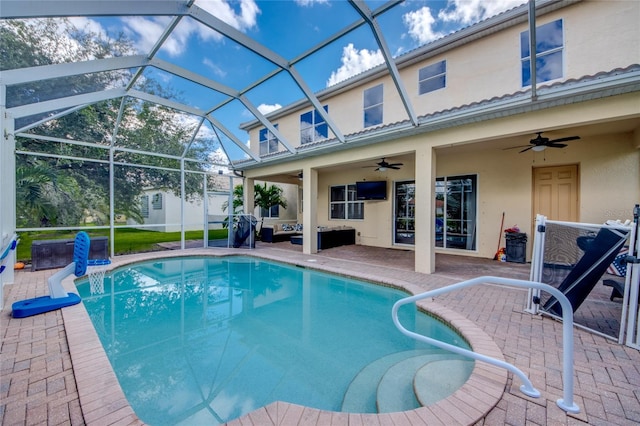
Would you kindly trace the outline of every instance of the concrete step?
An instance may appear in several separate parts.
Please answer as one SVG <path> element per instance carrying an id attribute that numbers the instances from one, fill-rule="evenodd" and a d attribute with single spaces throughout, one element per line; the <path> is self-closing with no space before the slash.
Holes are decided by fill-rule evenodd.
<path id="1" fill-rule="evenodd" d="M 450 359 L 436 360 L 428 363 L 419 368 L 414 377 L 413 382 L 414 393 L 420 405 L 423 406 L 430 405 L 451 395 L 465 383 L 469 377 L 473 369 L 475 364 L 473 360 L 466 358 Z"/>
<path id="2" fill-rule="evenodd" d="M 412 410 L 420 406 L 413 389 L 413 380 L 416 372 L 426 364 L 442 359 L 448 355 L 436 354 L 428 354 L 411 357 L 396 363 L 389 368 L 384 374 L 378 384 L 376 398 L 377 412 L 384 413 Z"/>
<path id="3" fill-rule="evenodd" d="M 341 411 L 355 413 L 373 413 L 377 412 L 376 397 L 378 385 L 381 379 L 388 369 L 397 363 L 412 357 L 429 354 L 431 350 L 411 350 L 391 354 L 376 360 L 364 367 L 354 378 L 345 393 Z"/>

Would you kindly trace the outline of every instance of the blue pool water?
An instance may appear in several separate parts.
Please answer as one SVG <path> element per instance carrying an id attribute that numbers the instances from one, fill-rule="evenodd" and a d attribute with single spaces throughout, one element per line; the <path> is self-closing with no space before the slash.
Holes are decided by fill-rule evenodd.
<path id="1" fill-rule="evenodd" d="M 103 289 L 92 286 L 86 281 L 78 284 L 78 289 L 127 398 L 137 415 L 148 424 L 216 424 L 223 423 L 278 400 L 326 410 L 357 412 L 395 411 L 417 407 L 414 395 L 402 396 L 412 390 L 414 377 L 425 383 L 434 380 L 438 360 L 456 358 L 450 354 L 402 335 L 391 322 L 392 303 L 407 295 L 400 291 L 308 269 L 247 257 L 229 257 L 181 257 L 145 262 L 117 269 L 105 277 Z M 460 336 L 440 322 L 405 306 L 400 312 L 402 322 L 409 328 L 459 346 L 468 347 Z M 450 394 L 466 380 L 473 366 L 473 362 L 463 361 L 455 365 L 451 374 L 445 374 L 442 390 L 425 398 L 437 400 Z"/>

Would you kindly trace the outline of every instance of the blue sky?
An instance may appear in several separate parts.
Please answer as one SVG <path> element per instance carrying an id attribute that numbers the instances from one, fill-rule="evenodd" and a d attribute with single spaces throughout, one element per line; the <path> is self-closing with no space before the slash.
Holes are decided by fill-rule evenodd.
<path id="1" fill-rule="evenodd" d="M 271 0 L 267 1 L 245 0 L 196 0 L 195 4 L 289 61 L 293 60 L 361 17 L 346 0 Z M 241 90 L 276 69 L 275 65 L 192 19 L 184 18 L 156 56 L 208 77 L 234 89 Z M 390 9 L 378 18 L 389 49 L 394 57 L 438 39 L 459 29 L 522 4 L 527 0 L 408 0 Z M 295 65 L 309 87 L 316 92 L 382 63 L 382 55 L 368 26 L 364 25 Z M 140 53 L 146 53 L 150 50 L 169 23 L 170 17 L 125 17 L 127 18 L 81 19 L 77 25 L 112 34 L 123 31 L 132 39 Z M 246 94 L 252 103 L 265 113 L 299 100 L 304 96 L 286 72 L 277 76 Z M 150 71 L 148 75 L 152 75 L 181 92 L 186 103 L 207 110 L 217 105 L 225 97 L 164 73 Z M 239 124 L 254 119 L 238 102 L 233 102 L 214 114 L 243 141 L 248 137 L 236 128 Z M 364 0 L 370 9 L 375 10 L 387 2 L 375 0 Z"/>

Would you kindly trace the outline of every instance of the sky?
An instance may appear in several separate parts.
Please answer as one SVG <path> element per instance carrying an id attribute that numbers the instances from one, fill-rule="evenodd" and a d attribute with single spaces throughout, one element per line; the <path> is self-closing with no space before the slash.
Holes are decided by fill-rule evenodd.
<path id="1" fill-rule="evenodd" d="M 302 55 L 345 27 L 359 20 L 360 16 L 346 0 L 271 0 L 267 1 L 245 0 L 196 0 L 195 4 L 233 27 L 294 65 L 312 92 L 317 92 L 365 71 L 383 62 L 383 56 L 370 28 L 365 25 L 338 39 L 307 58 L 299 60 Z M 156 56 L 203 75 L 236 90 L 244 90 L 254 82 L 276 70 L 277 66 L 191 18 L 184 18 L 162 46 Z M 392 56 L 396 57 L 482 20 L 522 4 L 527 0 L 408 0 L 393 7 L 377 18 Z M 170 17 L 112 17 L 108 18 L 77 18 L 76 25 L 109 35 L 123 32 L 130 38 L 141 53 L 149 52 L 170 22 Z M 246 93 L 247 97 L 264 115 L 305 97 L 294 80 L 286 73 L 282 72 Z M 185 103 L 206 110 L 217 107 L 226 97 L 163 72 L 149 70 L 145 75 L 154 77 L 180 92 Z M 243 141 L 249 137 L 238 129 L 239 124 L 255 119 L 238 101 L 234 101 L 212 113 Z M 365 0 L 365 4 L 374 11 L 387 2 L 378 0 Z"/>

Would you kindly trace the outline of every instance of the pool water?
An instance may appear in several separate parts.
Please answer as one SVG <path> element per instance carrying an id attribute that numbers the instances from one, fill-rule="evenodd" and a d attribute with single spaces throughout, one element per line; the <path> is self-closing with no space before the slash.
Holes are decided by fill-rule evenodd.
<path id="1" fill-rule="evenodd" d="M 117 269 L 105 277 L 103 286 L 90 285 L 88 281 L 78 283 L 78 289 L 124 392 L 137 415 L 147 424 L 221 424 L 275 401 L 284 401 L 325 410 L 359 412 L 398 411 L 418 407 L 417 400 L 430 402 L 446 397 L 466 381 L 474 363 L 404 336 L 394 327 L 391 317 L 392 304 L 407 294 L 394 289 L 303 268 L 247 257 L 182 257 L 151 261 Z M 439 321 L 405 306 L 400 312 L 401 321 L 409 328 L 459 346 L 469 347 L 459 335 Z M 423 392 L 413 392 L 413 382 L 428 384 Z M 437 363 L 444 361 L 452 374 L 443 374 Z M 442 386 L 434 384 L 441 375 Z"/>

